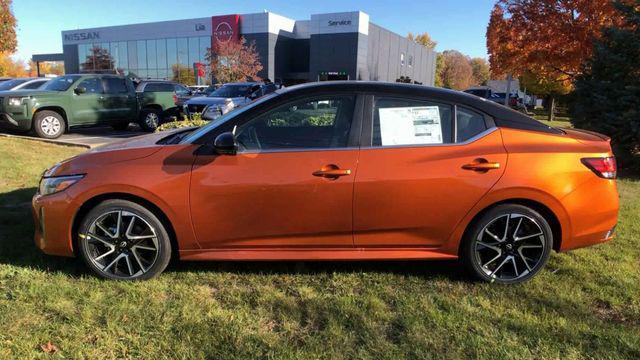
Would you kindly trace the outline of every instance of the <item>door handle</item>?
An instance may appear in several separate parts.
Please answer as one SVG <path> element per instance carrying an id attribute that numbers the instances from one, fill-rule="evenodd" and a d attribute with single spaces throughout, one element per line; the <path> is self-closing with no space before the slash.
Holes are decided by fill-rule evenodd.
<path id="1" fill-rule="evenodd" d="M 473 163 L 466 164 L 462 166 L 462 169 L 466 170 L 470 170 L 480 172 L 486 172 L 490 170 L 499 169 L 500 167 L 500 163 L 496 162 L 490 162 L 485 159 L 480 158 L 482 159 L 477 159 L 472 162 Z"/>
<path id="2" fill-rule="evenodd" d="M 323 166 L 320 170 L 317 170 L 312 173 L 313 176 L 322 177 L 330 179 L 336 179 L 342 176 L 346 176 L 351 174 L 351 169 L 341 169 L 337 166 L 333 164 Z"/>

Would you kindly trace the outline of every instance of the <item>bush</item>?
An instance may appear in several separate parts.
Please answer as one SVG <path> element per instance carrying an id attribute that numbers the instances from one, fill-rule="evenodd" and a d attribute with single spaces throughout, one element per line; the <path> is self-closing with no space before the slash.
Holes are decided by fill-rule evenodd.
<path id="1" fill-rule="evenodd" d="M 612 147 L 622 168 L 632 172 L 640 170 L 640 31 L 640 11 L 634 7 L 618 3 L 617 5 L 624 15 L 627 23 L 621 28 L 614 27 L 605 29 L 601 40 L 596 44 L 593 57 L 586 65 L 584 73 L 576 80 L 574 98 L 574 117 L 572 122 L 575 127 L 591 130 L 605 134 L 612 138 Z"/>
<path id="2" fill-rule="evenodd" d="M 156 130 L 156 132 L 183 128 L 194 127 L 200 127 L 207 124 L 209 122 L 202 119 L 201 114 L 194 114 L 190 119 L 185 116 L 183 116 L 182 120 L 178 120 L 165 123 L 159 126 Z"/>

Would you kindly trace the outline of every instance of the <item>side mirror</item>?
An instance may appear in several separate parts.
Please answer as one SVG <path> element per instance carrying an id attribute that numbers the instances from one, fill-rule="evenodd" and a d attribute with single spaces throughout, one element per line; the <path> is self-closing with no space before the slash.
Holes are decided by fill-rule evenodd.
<path id="1" fill-rule="evenodd" d="M 77 87 L 74 89 L 74 93 L 78 95 L 86 93 L 86 91 L 87 91 L 85 87 Z"/>
<path id="2" fill-rule="evenodd" d="M 217 136 L 214 141 L 214 148 L 218 154 L 225 155 L 234 155 L 237 153 L 238 145 L 235 138 L 234 134 L 231 132 L 226 132 Z"/>

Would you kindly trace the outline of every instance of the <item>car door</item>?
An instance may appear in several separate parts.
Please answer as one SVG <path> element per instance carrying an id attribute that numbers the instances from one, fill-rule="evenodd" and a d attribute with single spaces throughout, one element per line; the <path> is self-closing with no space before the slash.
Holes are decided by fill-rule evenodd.
<path id="1" fill-rule="evenodd" d="M 352 224 L 353 183 L 357 168 L 359 125 L 353 119 L 356 96 L 352 94 L 332 95 L 289 100 L 261 114 L 236 125 L 235 132 L 240 151 L 235 155 L 198 156 L 193 167 L 190 200 L 193 224 L 197 238 L 203 248 L 241 247 L 255 248 L 260 247 L 353 247 Z"/>
<path id="2" fill-rule="evenodd" d="M 75 87 L 74 93 L 72 97 L 72 108 L 75 125 L 82 125 L 95 124 L 108 121 L 109 117 L 109 113 L 104 107 L 104 96 L 102 82 L 100 77 L 96 76 L 86 78 L 80 81 Z"/>
<path id="3" fill-rule="evenodd" d="M 451 104 L 419 99 L 382 95 L 369 98 L 367 109 L 371 109 L 363 123 L 363 143 L 368 144 L 361 149 L 354 191 L 354 242 L 356 246 L 400 247 L 405 246 L 437 247 L 445 242 L 456 225 L 466 214 L 498 180 L 503 173 L 507 158 L 500 133 L 491 119 L 476 111 Z"/>
<path id="4" fill-rule="evenodd" d="M 102 103 L 106 119 L 116 121 L 127 120 L 131 120 L 135 118 L 135 110 L 136 106 L 135 99 L 129 88 L 127 86 L 126 79 L 124 78 L 113 76 L 107 76 L 102 79 L 104 92 Z"/>

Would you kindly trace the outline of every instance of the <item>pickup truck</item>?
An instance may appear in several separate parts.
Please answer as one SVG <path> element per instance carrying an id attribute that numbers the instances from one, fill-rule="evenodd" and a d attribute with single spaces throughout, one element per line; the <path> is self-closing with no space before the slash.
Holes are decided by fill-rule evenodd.
<path id="1" fill-rule="evenodd" d="M 39 90 L 24 90 L 0 92 L 0 125 L 14 130 L 33 131 L 39 137 L 54 139 L 59 137 L 71 128 L 78 127 L 109 125 L 117 129 L 126 129 L 130 122 L 138 122 L 145 131 L 153 131 L 165 117 L 178 111 L 176 94 L 147 92 L 137 93 L 131 79 L 122 76 L 103 74 L 80 74 L 62 76 L 51 80 Z"/>

